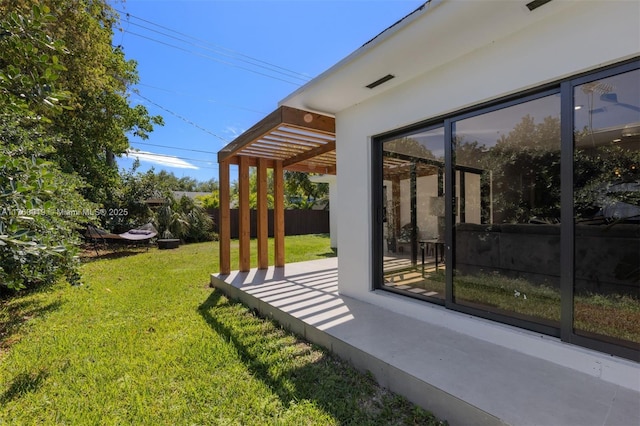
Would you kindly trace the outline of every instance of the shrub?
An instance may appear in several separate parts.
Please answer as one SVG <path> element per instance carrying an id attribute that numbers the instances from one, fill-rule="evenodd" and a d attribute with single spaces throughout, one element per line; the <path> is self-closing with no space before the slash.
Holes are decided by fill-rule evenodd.
<path id="1" fill-rule="evenodd" d="M 94 219 L 95 206 L 89 203 L 80 196 L 77 190 L 82 184 L 78 177 L 60 172 L 56 165 L 38 156 L 46 151 L 41 144 L 35 144 L 26 138 L 27 132 L 3 121 L 0 125 L 0 136 L 5 142 L 9 140 L 20 141 L 19 145 L 9 143 L 0 146 L 0 187 L 4 188 L 0 196 L 0 289 L 17 290 L 42 284 L 48 284 L 63 276 L 73 284 L 79 282 L 76 257 L 79 240 L 78 230 L 85 221 Z"/>
<path id="2" fill-rule="evenodd" d="M 213 231 L 213 221 L 202 207 L 193 200 L 186 196 L 177 201 L 172 199 L 165 205 L 159 208 L 156 212 L 156 222 L 159 233 L 162 238 L 178 238 L 189 243 L 195 242 L 210 241 L 215 239 L 215 234 Z"/>

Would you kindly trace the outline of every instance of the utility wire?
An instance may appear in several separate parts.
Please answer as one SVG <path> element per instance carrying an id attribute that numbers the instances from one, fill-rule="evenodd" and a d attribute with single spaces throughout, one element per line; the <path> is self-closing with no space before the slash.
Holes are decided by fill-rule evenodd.
<path id="1" fill-rule="evenodd" d="M 126 152 L 127 157 L 131 156 L 132 157 L 136 157 L 139 155 L 143 155 L 151 157 L 155 157 L 169 159 L 173 158 L 177 160 L 191 161 L 195 161 L 199 162 L 206 163 L 211 166 L 216 164 L 209 164 L 213 161 L 203 160 L 197 160 L 193 158 L 178 157 L 174 155 L 169 155 L 159 154 L 151 152 L 130 150 Z M 200 169 L 218 170 L 218 167 L 212 167 L 196 166 Z M 165 166 L 170 167 L 178 167 L 170 164 L 164 164 Z"/>
<path id="2" fill-rule="evenodd" d="M 212 166 L 212 160 L 206 160 L 189 158 L 177 156 L 168 155 L 164 154 L 154 153 L 143 151 L 145 152 L 137 151 L 129 151 L 128 154 L 134 155 L 138 154 L 148 156 L 152 156 L 164 158 L 177 159 L 188 161 L 193 161 L 207 163 Z"/>
<path id="3" fill-rule="evenodd" d="M 213 99 L 203 98 L 205 97 L 200 97 L 186 93 L 163 88 L 150 85 L 142 83 L 137 83 L 136 86 L 145 87 L 171 94 L 188 97 L 195 99 L 200 99 L 205 100 L 208 102 L 219 104 L 227 107 L 239 109 L 259 114 L 266 116 L 268 113 L 237 105 L 231 104 Z"/>
<path id="4" fill-rule="evenodd" d="M 230 142 L 226 139 L 197 124 L 183 116 L 176 113 L 160 105 L 146 97 L 140 94 L 139 91 L 133 91 L 136 95 L 157 107 L 171 114 L 189 124 L 192 126 L 197 128 L 217 138 L 226 143 Z"/>
<path id="5" fill-rule="evenodd" d="M 281 81 L 293 85 L 298 86 L 302 83 L 293 82 L 288 80 L 264 73 L 226 61 L 201 53 L 178 46 L 159 40 L 128 30 L 123 31 L 137 37 L 141 38 L 188 53 L 197 56 L 235 68 L 241 69 L 255 74 L 264 76 L 272 79 Z"/>
<path id="6" fill-rule="evenodd" d="M 130 24 L 137 27 L 181 42 L 194 47 L 205 50 L 230 58 L 273 72 L 286 76 L 286 77 L 301 80 L 304 82 L 310 81 L 310 77 L 296 75 L 292 72 L 275 69 L 270 64 L 269 66 L 243 59 L 221 51 L 203 45 L 197 44 L 176 36 L 142 25 L 130 22 Z M 128 30 L 123 30 L 126 32 L 131 32 Z"/>
<path id="7" fill-rule="evenodd" d="M 223 47 L 202 39 L 180 32 L 176 30 L 156 23 L 117 9 L 113 9 L 122 15 L 126 15 L 127 18 L 133 18 L 146 23 L 182 36 L 196 41 L 205 43 L 218 49 L 220 49 L 235 55 L 243 57 L 255 62 L 261 63 L 287 72 L 292 74 L 296 74 L 303 78 L 310 81 L 310 77 L 304 74 L 273 64 L 227 48 Z"/>
<path id="8" fill-rule="evenodd" d="M 142 145 L 157 147 L 167 148 L 171 149 L 187 151 L 201 153 L 216 155 L 217 154 L 216 152 L 200 150 L 190 149 L 186 148 L 182 148 L 171 146 L 154 144 L 134 141 L 130 143 L 132 143 Z"/>

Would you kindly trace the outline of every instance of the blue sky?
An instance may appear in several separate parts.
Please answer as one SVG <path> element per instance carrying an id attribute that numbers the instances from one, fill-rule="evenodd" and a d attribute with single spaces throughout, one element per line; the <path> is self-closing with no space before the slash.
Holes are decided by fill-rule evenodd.
<path id="1" fill-rule="evenodd" d="M 215 153 L 225 145 L 276 108 L 279 101 L 309 80 L 327 69 L 424 2 L 417 0 L 282 0 L 230 1 L 198 0 L 188 1 L 166 0 L 130 0 L 114 6 L 121 14 L 121 30 L 115 33 L 113 43 L 123 47 L 126 57 L 137 61 L 140 83 L 134 87 L 140 94 L 130 93 L 131 104 L 144 104 L 152 115 L 163 115 L 165 126 L 156 129 L 147 140 L 130 137 L 132 148 L 140 150 L 141 172 L 151 168 L 170 171 L 179 177 L 187 176 L 203 181 L 218 177 L 218 167 Z M 121 168 L 129 169 L 133 163 L 133 154 L 118 161 Z"/>

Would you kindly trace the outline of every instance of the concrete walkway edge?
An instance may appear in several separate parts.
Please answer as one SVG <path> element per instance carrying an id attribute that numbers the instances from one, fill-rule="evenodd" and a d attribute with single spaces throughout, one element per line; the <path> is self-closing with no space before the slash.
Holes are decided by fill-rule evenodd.
<path id="1" fill-rule="evenodd" d="M 274 320 L 286 329 L 302 337 L 311 343 L 324 347 L 342 359 L 348 362 L 361 372 L 373 374 L 379 385 L 405 397 L 413 403 L 433 413 L 436 417 L 447 420 L 450 424 L 497 425 L 507 425 L 500 419 L 452 395 L 425 382 L 398 368 L 387 363 L 328 333 L 306 323 L 302 320 L 295 317 L 226 282 L 222 279 L 212 274 L 211 279 L 211 286 L 218 289 L 228 297 L 234 300 L 238 300 L 250 308 L 256 310 L 264 317 Z"/>

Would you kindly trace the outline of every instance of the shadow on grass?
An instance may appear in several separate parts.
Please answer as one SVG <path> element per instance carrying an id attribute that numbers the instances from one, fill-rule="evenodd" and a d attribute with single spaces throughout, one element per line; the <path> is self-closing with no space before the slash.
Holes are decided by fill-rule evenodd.
<path id="1" fill-rule="evenodd" d="M 252 375 L 267 385 L 277 396 L 286 409 L 302 400 L 308 400 L 342 424 L 437 424 L 429 413 L 415 408 L 405 400 L 378 387 L 371 376 L 362 375 L 345 362 L 312 346 L 307 342 L 283 330 L 274 321 L 245 314 L 238 320 L 238 312 L 245 312 L 246 307 L 239 302 L 228 301 L 218 290 L 214 290 L 207 300 L 198 307 L 199 313 L 213 330 L 233 345 Z M 272 324 L 257 331 L 255 324 L 260 320 Z"/>
<path id="2" fill-rule="evenodd" d="M 63 304 L 59 301 L 46 304 L 42 304 L 38 301 L 30 300 L 21 300 L 17 297 L 0 300 L 0 352 L 5 350 L 15 342 L 14 336 L 27 321 L 57 309 Z"/>
<path id="3" fill-rule="evenodd" d="M 47 371 L 41 370 L 33 373 L 22 373 L 16 376 L 7 389 L 0 397 L 0 405 L 4 405 L 15 399 L 19 398 L 28 393 L 33 392 L 38 390 L 48 375 Z"/>
<path id="4" fill-rule="evenodd" d="M 330 258 L 337 257 L 337 248 L 331 248 L 331 251 L 319 254 L 319 257 Z"/>
<path id="5" fill-rule="evenodd" d="M 338 405 L 355 405 L 349 402 L 354 399 L 353 393 L 356 386 L 352 377 L 342 377 L 339 362 L 325 354 L 315 361 L 294 370 L 279 371 L 278 376 L 270 372 L 271 365 L 260 359 L 261 355 L 261 348 L 269 347 L 271 353 L 282 351 L 285 348 L 305 343 L 299 339 L 292 345 L 290 336 L 283 333 L 254 334 L 242 328 L 231 328 L 228 323 L 235 320 L 231 318 L 237 310 L 232 306 L 241 304 L 223 299 L 220 291 L 213 291 L 209 298 L 197 309 L 212 329 L 234 345 L 243 362 L 254 376 L 264 382 L 278 397 L 284 406 L 288 408 L 291 403 L 305 399 L 313 401 L 322 409 L 339 419 L 346 421 L 350 419 L 357 406 L 337 410 Z"/>
<path id="6" fill-rule="evenodd" d="M 108 259 L 117 259 L 132 256 L 148 252 L 148 248 L 144 247 L 134 248 L 124 248 L 106 249 L 102 248 L 97 250 L 90 248 L 83 247 L 80 257 L 83 263 L 88 263 L 99 260 Z"/>

